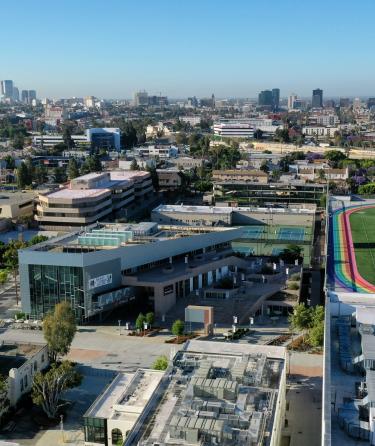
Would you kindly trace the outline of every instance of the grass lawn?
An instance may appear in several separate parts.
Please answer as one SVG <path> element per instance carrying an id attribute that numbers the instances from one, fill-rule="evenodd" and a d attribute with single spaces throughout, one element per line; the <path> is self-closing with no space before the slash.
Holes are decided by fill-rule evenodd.
<path id="1" fill-rule="evenodd" d="M 356 262 L 358 267 L 359 272 L 364 279 L 373 284 L 375 284 L 375 207 L 366 210 L 354 212 L 354 213 L 350 215 L 350 223 L 355 251 Z"/>

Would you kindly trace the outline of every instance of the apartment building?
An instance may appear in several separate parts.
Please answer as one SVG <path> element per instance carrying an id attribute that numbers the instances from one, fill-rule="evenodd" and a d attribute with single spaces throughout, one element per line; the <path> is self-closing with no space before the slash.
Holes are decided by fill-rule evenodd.
<path id="1" fill-rule="evenodd" d="M 69 186 L 45 195 L 41 194 L 38 196 L 37 213 L 35 217 L 42 227 L 53 229 L 64 227 L 72 228 L 86 226 L 113 215 L 120 217 L 126 217 L 128 208 L 136 202 L 140 203 L 153 193 L 153 188 L 150 173 L 141 171 L 119 171 L 92 173 L 71 180 Z"/>
<path id="2" fill-rule="evenodd" d="M 232 181 L 255 182 L 255 183 L 268 184 L 268 174 L 260 170 L 252 169 L 254 170 L 246 170 L 244 169 L 240 170 L 236 170 L 214 170 L 212 177 L 213 181 L 219 182 Z"/>
<path id="3" fill-rule="evenodd" d="M 178 148 L 174 146 L 170 145 L 145 145 L 147 146 L 138 147 L 134 149 L 135 153 L 136 153 L 140 156 L 147 157 L 157 157 L 161 159 L 169 158 L 173 158 L 178 156 Z"/>
<path id="4" fill-rule="evenodd" d="M 158 180 L 160 189 L 164 190 L 171 191 L 178 189 L 182 184 L 182 176 L 179 169 L 173 168 L 169 168 L 167 169 L 157 169 Z"/>
<path id="5" fill-rule="evenodd" d="M 323 139 L 328 137 L 330 138 L 334 137 L 335 133 L 339 131 L 339 128 L 335 126 L 335 127 L 313 126 L 304 126 L 302 130 L 303 134 L 307 136 L 319 138 Z"/>

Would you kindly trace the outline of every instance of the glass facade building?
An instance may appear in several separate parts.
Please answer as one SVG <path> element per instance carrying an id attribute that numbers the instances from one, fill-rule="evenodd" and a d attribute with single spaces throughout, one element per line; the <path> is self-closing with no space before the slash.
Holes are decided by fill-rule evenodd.
<path id="1" fill-rule="evenodd" d="M 75 313 L 78 320 L 82 319 L 84 312 L 83 271 L 80 267 L 45 265 L 29 265 L 30 302 L 31 306 L 31 316 L 37 318 L 42 316 L 53 310 L 56 304 L 62 301 L 68 301 Z"/>

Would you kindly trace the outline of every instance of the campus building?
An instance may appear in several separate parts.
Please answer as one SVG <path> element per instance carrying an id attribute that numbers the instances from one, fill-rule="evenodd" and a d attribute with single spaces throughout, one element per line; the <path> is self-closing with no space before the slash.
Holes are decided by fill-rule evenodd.
<path id="1" fill-rule="evenodd" d="M 269 183 L 263 182 L 255 182 L 231 179 L 224 180 L 214 180 L 213 189 L 213 195 L 214 203 L 229 203 L 232 205 L 244 206 L 259 205 L 278 205 L 287 206 L 291 204 L 319 204 L 322 196 L 326 193 L 326 185 L 317 183 L 307 183 L 302 180 L 298 180 L 290 179 L 286 182 Z"/>
<path id="2" fill-rule="evenodd" d="M 328 203 L 326 287 L 325 325 L 323 384 L 322 446 L 333 446 L 339 444 L 356 445 L 360 442 L 373 445 L 375 437 L 374 413 L 375 401 L 375 280 L 375 265 L 363 261 L 371 250 L 372 232 L 366 230 L 366 212 L 371 217 L 375 204 L 375 200 L 350 201 L 350 197 L 331 197 Z M 367 244 L 357 244 L 354 234 L 356 230 L 354 224 L 356 220 L 359 221 L 361 237 L 367 237 Z M 363 270 L 368 271 L 366 280 Z M 359 256 L 357 250 L 361 250 Z"/>
<path id="3" fill-rule="evenodd" d="M 294 244 L 300 247 L 304 265 L 308 266 L 311 262 L 312 246 L 314 238 L 314 233 L 316 205 L 297 205 L 286 208 L 248 207 L 191 206 L 177 205 L 160 205 L 151 212 L 152 220 L 160 225 L 183 226 L 200 228 L 211 227 L 217 228 L 225 226 L 242 227 L 243 231 L 240 238 L 232 241 L 231 246 L 234 251 L 245 255 L 270 256 L 277 256 L 290 244 Z"/>
<path id="4" fill-rule="evenodd" d="M 76 147 L 91 149 L 103 149 L 121 151 L 121 134 L 119 128 L 91 128 L 86 130 L 85 135 L 72 135 L 71 137 Z M 47 135 L 37 135 L 33 137 L 33 146 L 48 148 L 55 146 L 57 144 L 64 144 L 63 136 L 60 134 L 49 134 Z"/>
<path id="5" fill-rule="evenodd" d="M 265 350 L 263 346 L 202 341 L 189 341 L 182 351 L 177 352 L 159 386 L 158 391 L 150 395 L 150 401 L 142 418 L 128 433 L 122 432 L 125 446 L 137 444 L 140 446 L 171 445 L 215 445 L 230 446 L 234 444 L 241 446 L 257 445 L 276 446 L 280 444 L 286 404 L 286 365 L 285 348 L 270 346 Z"/>
<path id="6" fill-rule="evenodd" d="M 215 231 L 200 229 L 199 232 L 182 227 L 166 231 L 160 229 L 156 223 L 130 224 L 99 224 L 78 232 L 64 235 L 19 251 L 19 263 L 22 305 L 22 310 L 33 318 L 40 319 L 59 302 L 64 299 L 70 302 L 79 320 L 83 320 L 116 307 L 134 299 L 134 290 L 143 298 L 149 300 L 158 316 L 164 314 L 173 307 L 178 297 L 198 290 L 227 274 L 228 268 L 234 266 L 243 260 L 232 255 L 231 241 L 240 237 L 242 232 L 241 228 L 221 228 Z"/>
<path id="7" fill-rule="evenodd" d="M 111 215 L 126 218 L 131 207 L 144 205 L 154 192 L 150 173 L 141 171 L 125 171 L 119 170 L 110 172 L 92 173 L 78 177 L 70 181 L 69 186 L 45 195 L 40 194 L 38 198 L 37 212 L 35 218 L 39 222 L 40 226 L 49 229 L 64 228 L 74 228 L 86 226 L 103 219 Z"/>

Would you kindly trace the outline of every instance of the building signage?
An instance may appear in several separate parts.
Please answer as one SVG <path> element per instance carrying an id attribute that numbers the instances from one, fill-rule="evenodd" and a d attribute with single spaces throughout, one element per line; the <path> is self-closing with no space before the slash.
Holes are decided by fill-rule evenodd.
<path id="1" fill-rule="evenodd" d="M 88 287 L 90 291 L 91 290 L 102 286 L 108 285 L 112 283 L 112 274 L 108 274 L 100 276 L 90 279 L 88 283 Z"/>

